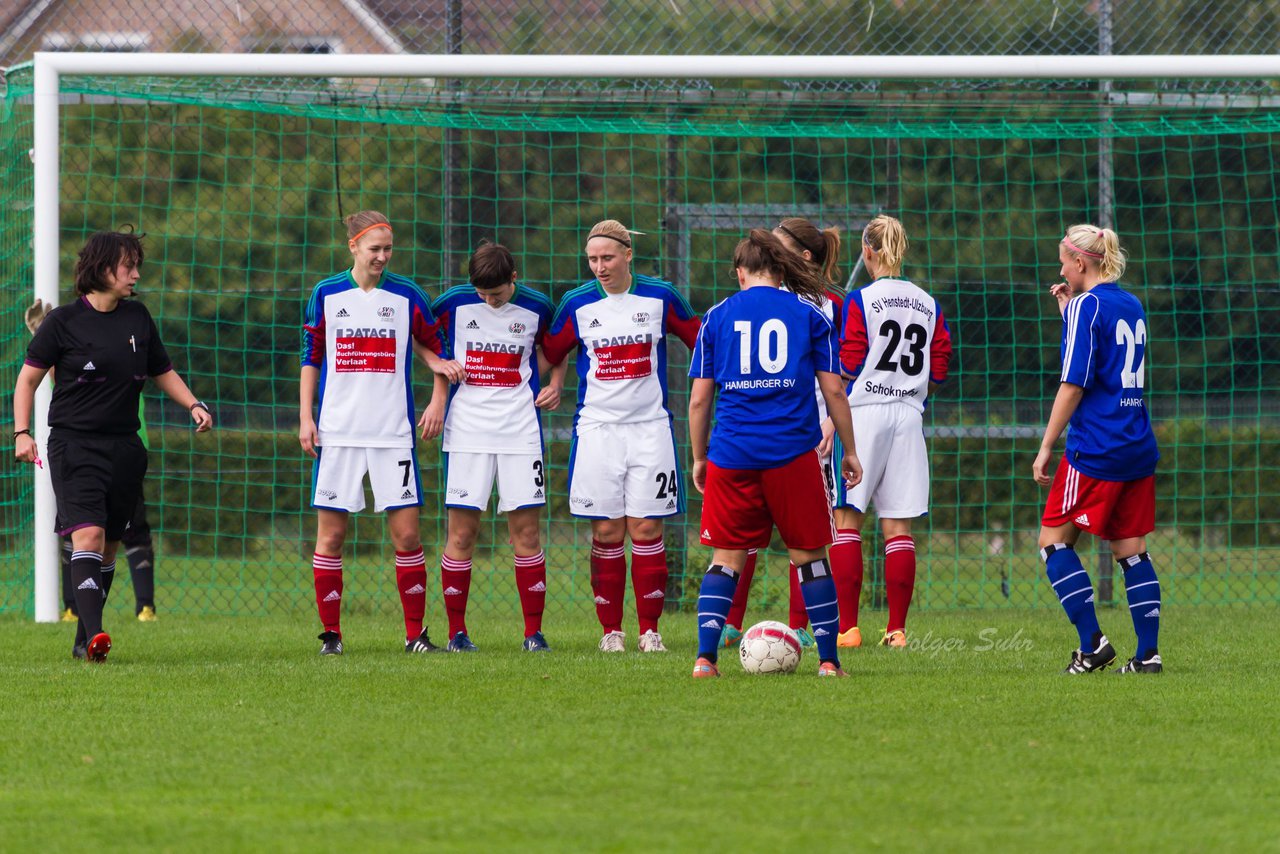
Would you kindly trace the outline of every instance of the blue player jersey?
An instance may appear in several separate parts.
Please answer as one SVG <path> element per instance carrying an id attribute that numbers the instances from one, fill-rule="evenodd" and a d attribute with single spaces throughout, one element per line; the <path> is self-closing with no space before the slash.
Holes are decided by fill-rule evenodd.
<path id="1" fill-rule="evenodd" d="M 817 306 L 786 291 L 760 286 L 737 292 L 706 312 L 693 352 L 690 377 L 714 379 L 719 390 L 707 458 L 719 467 L 735 469 L 764 469 L 780 466 L 815 448 L 822 439 L 813 383 L 818 370 L 839 374 L 839 345 L 832 320 Z"/>
<path id="2" fill-rule="evenodd" d="M 1073 467 L 1091 477 L 1113 481 L 1132 481 L 1154 474 L 1159 453 L 1144 399 L 1145 359 L 1147 328 L 1143 309 L 1138 299 L 1113 283 L 1102 283 L 1070 300 L 1064 313 L 1061 381 L 1084 387 L 1084 394 L 1069 424 L 1065 456 Z"/>

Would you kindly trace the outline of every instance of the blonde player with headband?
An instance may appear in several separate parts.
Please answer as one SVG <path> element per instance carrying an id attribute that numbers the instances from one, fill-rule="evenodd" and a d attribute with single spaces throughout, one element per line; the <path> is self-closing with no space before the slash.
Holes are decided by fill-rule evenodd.
<path id="1" fill-rule="evenodd" d="M 395 568 L 406 628 L 406 653 L 435 651 L 423 624 L 426 584 L 425 561 L 419 533 L 421 486 L 415 450 L 415 414 L 411 378 L 413 356 L 416 351 L 434 370 L 455 382 L 463 378 L 462 366 L 439 358 L 442 346 L 427 294 L 410 279 L 387 271 L 393 248 L 393 230 L 387 218 L 377 211 L 361 211 L 345 219 L 353 267 L 318 282 L 307 304 L 302 335 L 299 439 L 303 450 L 314 458 L 312 502 L 318 518 L 313 570 L 317 606 L 323 627 L 321 655 L 340 655 L 343 651 L 340 617 L 343 588 L 342 557 L 350 513 L 365 509 L 363 482 L 367 472 L 377 511 L 386 511 L 389 533 L 396 551 Z M 440 432 L 444 405 L 436 396 L 423 423 L 430 436 Z"/>
<path id="2" fill-rule="evenodd" d="M 692 349 L 700 321 L 685 298 L 668 282 L 632 273 L 632 233 L 617 220 L 605 220 L 592 227 L 586 242 L 586 259 L 595 278 L 563 296 L 543 345 L 546 358 L 555 366 L 577 347 L 578 399 L 570 464 L 570 512 L 592 522 L 591 584 L 603 633 L 600 650 L 620 653 L 626 648 L 622 625 L 626 578 L 624 537 L 632 540 L 632 573 L 642 652 L 666 652 L 658 627 L 665 600 L 667 571 L 662 519 L 684 511 L 684 498 L 667 395 L 665 336 L 673 333 Z"/>
<path id="3" fill-rule="evenodd" d="M 849 398 L 864 477 L 852 490 L 837 483 L 837 542 L 852 543 L 852 548 L 832 548 L 832 570 L 839 598 L 841 647 L 861 646 L 858 611 L 863 573 L 860 531 L 869 506 L 874 502 L 885 542 L 885 584 L 890 616 L 880 644 L 891 647 L 906 647 L 905 623 L 913 592 L 916 570 L 915 545 L 911 534 L 912 520 L 928 513 L 929 469 L 921 419 L 927 398 L 947 378 L 952 350 L 950 333 L 937 300 L 900 274 L 908 243 L 902 222 L 888 215 L 878 215 L 865 227 L 862 237 L 862 261 L 874 281 L 849 295 L 845 302 L 841 354 L 843 372 L 851 379 Z"/>
<path id="4" fill-rule="evenodd" d="M 1100 629 L 1094 607 L 1092 582 L 1073 548 L 1083 530 L 1107 540 L 1124 574 L 1129 605 L 1137 639 L 1136 654 L 1118 673 L 1162 673 L 1158 642 L 1161 599 L 1160 586 L 1146 546 L 1146 535 L 1155 529 L 1154 473 L 1160 456 L 1144 397 L 1147 326 L 1141 302 L 1117 284 L 1127 264 L 1115 231 L 1083 224 L 1070 227 L 1058 245 L 1062 282 L 1050 288 L 1063 319 L 1061 380 L 1032 473 L 1038 484 L 1051 485 L 1038 541 L 1051 585 L 1080 639 L 1065 673 L 1081 674 L 1103 670 L 1114 662 L 1117 653 Z M 1065 451 L 1053 476 L 1049 471 L 1055 443 L 1069 423 Z"/>

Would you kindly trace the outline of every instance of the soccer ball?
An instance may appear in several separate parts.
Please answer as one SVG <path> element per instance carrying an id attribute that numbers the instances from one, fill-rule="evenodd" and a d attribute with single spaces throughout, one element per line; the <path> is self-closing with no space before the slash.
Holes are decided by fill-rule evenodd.
<path id="1" fill-rule="evenodd" d="M 796 633 L 786 625 L 776 621 L 763 621 L 752 626 L 744 633 L 739 646 L 740 657 L 743 668 L 747 673 L 759 674 L 774 673 L 793 673 L 798 667 L 803 652 Z"/>

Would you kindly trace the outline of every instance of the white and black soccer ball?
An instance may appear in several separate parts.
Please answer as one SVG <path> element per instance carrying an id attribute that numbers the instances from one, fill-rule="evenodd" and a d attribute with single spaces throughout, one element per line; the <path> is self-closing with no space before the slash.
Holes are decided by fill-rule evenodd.
<path id="1" fill-rule="evenodd" d="M 795 672 L 801 660 L 802 648 L 796 633 L 785 624 L 777 621 L 762 621 L 750 627 L 742 637 L 739 649 L 742 666 L 745 671 L 753 674 L 782 673 L 787 674 Z"/>

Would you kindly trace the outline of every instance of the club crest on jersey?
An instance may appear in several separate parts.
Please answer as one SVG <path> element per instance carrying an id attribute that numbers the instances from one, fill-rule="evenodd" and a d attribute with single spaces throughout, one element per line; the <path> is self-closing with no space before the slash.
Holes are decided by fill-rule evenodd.
<path id="1" fill-rule="evenodd" d="M 508 328 L 510 333 L 514 335 L 520 335 L 524 334 L 527 328 L 524 323 L 518 321 L 510 324 Z"/>
<path id="2" fill-rule="evenodd" d="M 638 325 L 643 326 L 649 324 L 650 316 L 648 312 L 641 311 L 634 314 L 632 318 L 633 322 Z"/>
<path id="3" fill-rule="evenodd" d="M 386 319 L 393 319 L 395 315 L 395 308 L 392 306 L 383 306 L 378 309 L 377 314 L 379 318 Z"/>

